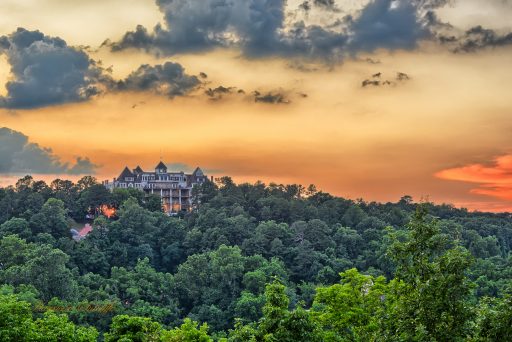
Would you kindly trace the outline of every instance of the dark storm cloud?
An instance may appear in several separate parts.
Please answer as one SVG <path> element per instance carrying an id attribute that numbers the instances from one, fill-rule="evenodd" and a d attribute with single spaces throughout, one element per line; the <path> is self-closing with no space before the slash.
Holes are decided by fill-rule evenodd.
<path id="1" fill-rule="evenodd" d="M 419 1 L 371 0 L 361 11 L 352 16 L 340 15 L 332 22 L 319 25 L 310 25 L 299 19 L 290 20 L 286 13 L 286 1 L 282 0 L 156 0 L 160 10 L 164 15 L 164 23 L 156 25 L 151 31 L 139 25 L 134 31 L 127 32 L 119 42 L 106 42 L 114 51 L 130 48 L 141 49 L 159 55 L 169 55 L 210 50 L 217 47 L 239 47 L 247 57 L 267 56 L 272 55 L 335 60 L 364 51 L 372 51 L 379 48 L 392 49 L 413 49 L 419 40 L 431 36 L 425 16 L 426 11 L 443 5 L 446 1 Z M 313 6 L 325 8 L 336 9 L 336 3 L 331 0 L 304 1 L 300 7 L 307 11 Z"/>
<path id="2" fill-rule="evenodd" d="M 101 93 L 127 91 L 149 91 L 170 97 L 183 96 L 194 90 L 200 83 L 198 77 L 186 74 L 184 69 L 180 64 L 169 62 L 159 65 L 142 65 L 123 80 L 116 81 L 111 76 L 111 67 L 105 69 L 101 67 L 101 63 L 90 59 L 84 48 L 72 47 L 67 45 L 65 41 L 58 37 L 47 36 L 39 31 L 30 31 L 19 27 L 13 34 L 0 37 L 0 55 L 4 53 L 11 68 L 12 79 L 5 84 L 8 94 L 4 97 L 0 95 L 0 107 L 12 109 L 29 109 L 61 104 L 85 101 Z M 200 73 L 199 77 L 206 79 L 206 74 Z M 78 162 L 83 163 L 83 159 Z"/>
<path id="3" fill-rule="evenodd" d="M 31 173 L 54 174 L 93 174 L 98 167 L 87 158 L 78 157 L 75 164 L 71 165 L 68 163 L 61 162 L 59 157 L 54 154 L 51 149 L 42 147 L 35 143 L 31 143 L 26 135 L 2 126 L 0 129 L 0 174 L 15 173 Z"/>
<path id="4" fill-rule="evenodd" d="M 13 109 L 26 108 L 35 108 L 59 104 L 84 101 L 100 93 L 131 91 L 150 92 L 168 97 L 185 96 L 204 86 L 209 75 L 202 72 L 197 76 L 187 74 L 181 64 L 169 62 L 155 65 L 143 64 L 122 80 L 116 80 L 112 78 L 108 69 L 103 69 L 100 62 L 96 62 L 90 59 L 83 49 L 68 46 L 65 41 L 57 37 L 49 37 L 38 31 L 30 31 L 20 28 L 11 35 L 0 37 L 0 52 L 7 55 L 14 78 L 5 85 L 8 91 L 7 97 L 0 97 L 0 106 Z M 49 151 L 40 148 L 34 144 L 28 144 L 23 151 L 24 154 L 33 153 L 33 160 L 37 160 L 52 169 L 73 173 L 88 171 L 88 159 L 78 159 L 76 164 L 72 167 L 60 164 Z M 210 99 L 219 100 L 229 94 L 246 95 L 241 89 L 235 93 L 236 88 L 219 86 L 204 92 Z M 285 101 L 272 100 L 274 95 L 265 95 L 261 98 L 256 98 L 257 102 L 280 103 Z M 23 162 L 23 168 L 30 169 L 31 165 L 26 165 L 28 159 L 21 158 L 17 165 Z M 254 40 L 253 44 L 264 44 Z M 134 104 L 131 108 L 135 108 L 140 104 Z"/>
<path id="5" fill-rule="evenodd" d="M 510 45 L 512 44 L 512 33 L 500 34 L 491 29 L 486 29 L 481 26 L 477 26 L 468 30 L 460 37 L 450 36 L 452 37 L 442 37 L 441 39 L 444 43 L 453 44 L 455 45 L 454 52 L 473 52 L 487 48 L 492 48 Z"/>
<path id="6" fill-rule="evenodd" d="M 142 65 L 125 79 L 117 83 L 117 88 L 122 91 L 124 90 L 137 91 L 151 91 L 161 95 L 165 95 L 171 98 L 178 96 L 182 96 L 188 93 L 197 87 L 201 83 L 197 77 L 186 74 L 184 68 L 178 63 L 167 62 L 162 65 Z"/>
<path id="7" fill-rule="evenodd" d="M 362 11 L 359 17 L 354 20 L 351 25 L 351 30 L 353 33 L 353 38 L 350 45 L 352 51 L 373 51 L 379 48 L 396 49 L 413 49 L 419 40 L 429 36 L 429 32 L 422 23 L 418 17 L 418 6 L 413 3 L 415 2 L 386 0 L 377 0 L 369 3 Z"/>
<path id="8" fill-rule="evenodd" d="M 11 67 L 12 80 L 8 81 L 5 86 L 7 90 L 7 96 L 0 98 L 0 107 L 15 109 L 39 107 L 87 100 L 100 92 L 96 85 L 101 76 L 101 70 L 88 56 L 83 50 L 68 46 L 65 41 L 57 37 L 46 36 L 39 31 L 30 31 L 19 27 L 15 32 L 7 36 L 0 37 L 0 54 L 5 54 Z"/>

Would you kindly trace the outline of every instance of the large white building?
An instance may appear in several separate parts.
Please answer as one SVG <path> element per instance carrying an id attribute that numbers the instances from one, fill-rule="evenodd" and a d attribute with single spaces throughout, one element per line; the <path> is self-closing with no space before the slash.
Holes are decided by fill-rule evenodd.
<path id="1" fill-rule="evenodd" d="M 154 172 L 146 172 L 139 166 L 132 170 L 127 167 L 123 170 L 119 176 L 111 181 L 105 181 L 103 184 L 110 190 L 117 188 L 134 188 L 152 194 L 158 194 L 161 198 L 164 211 L 169 214 L 174 214 L 183 211 L 187 211 L 191 209 L 192 203 L 192 189 L 195 185 L 199 185 L 209 180 L 198 166 L 193 173 L 187 174 L 182 171 L 178 172 L 169 172 L 165 164 L 161 161 L 155 168 Z"/>

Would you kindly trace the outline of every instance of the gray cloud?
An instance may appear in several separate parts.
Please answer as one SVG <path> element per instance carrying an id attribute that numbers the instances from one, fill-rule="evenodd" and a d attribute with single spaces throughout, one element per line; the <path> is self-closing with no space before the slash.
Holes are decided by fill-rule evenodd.
<path id="1" fill-rule="evenodd" d="M 123 91 L 123 90 L 138 91 L 152 91 L 158 94 L 167 96 L 171 98 L 178 96 L 182 96 L 188 93 L 197 87 L 200 83 L 199 79 L 195 76 L 187 75 L 183 67 L 178 63 L 167 62 L 162 65 L 157 65 L 151 66 L 146 64 L 141 66 L 135 71 L 128 75 L 127 78 L 117 83 L 117 89 Z"/>
<path id="2" fill-rule="evenodd" d="M 257 102 L 272 104 L 289 104 L 290 100 L 286 98 L 285 94 L 277 92 L 273 92 L 263 93 L 263 94 L 257 91 L 256 91 L 254 92 L 253 93 L 254 97 L 254 101 Z"/>
<path id="3" fill-rule="evenodd" d="M 0 129 L 0 173 L 4 174 L 9 173 L 17 173 L 68 174 L 94 174 L 98 166 L 85 157 L 77 157 L 76 163 L 72 165 L 61 162 L 59 157 L 55 155 L 51 149 L 42 147 L 35 143 L 31 143 L 26 135 L 2 126 Z"/>
<path id="4" fill-rule="evenodd" d="M 475 52 L 487 48 L 493 48 L 505 46 L 512 44 L 512 33 L 500 34 L 493 30 L 484 28 L 481 26 L 477 26 L 467 30 L 462 36 L 440 36 L 440 41 L 445 44 L 451 45 L 454 52 Z"/>
<path id="5" fill-rule="evenodd" d="M 0 107 L 16 109 L 37 107 L 74 102 L 84 101 L 100 92 L 96 85 L 101 77 L 101 69 L 88 56 L 83 50 L 68 46 L 65 41 L 57 37 L 46 36 L 39 31 L 29 31 L 19 27 L 15 32 L 7 36 L 0 36 L 0 54 L 5 54 L 10 65 L 13 79 L 6 83 L 7 96 L 0 98 Z"/>
<path id="6" fill-rule="evenodd" d="M 336 1 L 334 0 L 314 0 L 312 1 L 305 1 L 299 5 L 299 8 L 307 12 L 311 10 L 314 6 L 321 9 L 335 12 L 339 12 L 339 10 L 336 5 Z"/>
<path id="7" fill-rule="evenodd" d="M 235 93 L 236 89 L 236 87 L 224 87 L 223 85 L 213 88 L 209 88 L 204 92 L 206 96 L 215 101 L 221 100 L 223 98 L 227 95 L 231 95 L 231 94 Z M 240 88 L 237 92 L 239 94 L 245 94 L 245 92 L 241 89 Z"/>
<path id="8" fill-rule="evenodd" d="M 317 6 L 326 8 L 331 9 L 335 8 L 336 7 L 336 3 L 335 0 L 313 0 L 313 4 Z"/>
<path id="9" fill-rule="evenodd" d="M 366 79 L 361 82 L 361 86 L 364 88 L 369 87 L 394 86 L 400 83 L 405 82 L 410 80 L 410 76 L 408 74 L 401 72 L 397 72 L 394 80 L 384 79 L 383 74 L 380 72 L 372 75 L 371 78 Z"/>
<path id="10" fill-rule="evenodd" d="M 419 40 L 431 37 L 425 12 L 441 6 L 447 1 L 435 0 L 415 0 L 411 1 L 393 0 L 371 0 L 360 12 L 350 16 L 340 14 L 335 21 L 319 25 L 310 25 L 299 19 L 290 20 L 286 13 L 286 0 L 242 0 L 238 1 L 220 0 L 156 0 L 157 4 L 164 15 L 164 23 L 156 25 L 151 32 L 142 26 L 136 27 L 135 31 L 127 32 L 120 41 L 105 43 L 115 51 L 131 48 L 141 49 L 159 55 L 168 55 L 210 50 L 217 47 L 236 47 L 241 49 L 246 56 L 253 57 L 274 55 L 304 58 L 318 58 L 336 61 L 344 57 L 363 51 L 373 51 L 380 48 L 393 49 L 413 49 Z M 307 10 L 313 6 L 336 9 L 336 1 L 328 0 L 305 1 L 300 7 Z"/>
<path id="11" fill-rule="evenodd" d="M 27 109 L 76 102 L 85 101 L 98 94 L 106 92 L 131 91 L 149 91 L 172 98 L 176 96 L 183 96 L 194 90 L 200 83 L 199 78 L 195 76 L 186 74 L 184 69 L 180 64 L 169 62 L 153 66 L 145 64 L 140 67 L 122 80 L 116 81 L 111 76 L 111 67 L 105 69 L 101 67 L 101 63 L 90 59 L 84 48 L 72 47 L 67 45 L 65 41 L 58 37 L 49 37 L 38 31 L 29 31 L 19 27 L 15 32 L 9 35 L 0 37 L 0 54 L 6 54 L 8 62 L 11 67 L 12 80 L 6 83 L 7 93 L 5 97 L 0 96 L 0 107 L 12 109 Z M 200 73 L 199 77 L 206 79 L 206 74 Z"/>
<path id="12" fill-rule="evenodd" d="M 476 52 L 488 48 L 494 48 L 512 45 L 512 32 L 504 32 L 500 33 L 492 29 L 485 28 L 481 25 L 475 26 L 465 31 L 462 31 L 447 22 L 441 21 L 433 10 L 455 2 L 454 0 L 423 0 L 423 8 L 427 9 L 425 16 L 427 23 L 433 34 L 441 44 L 449 47 L 454 53 L 467 53 Z M 507 6 L 512 4 L 511 0 L 496 0 L 503 5 Z M 491 0 L 488 4 L 492 6 Z"/>
<path id="13" fill-rule="evenodd" d="M 510 44 L 512 34 L 500 34 L 477 26 L 464 34 L 453 34 L 456 30 L 452 25 L 439 19 L 435 11 L 456 1 L 452 0 L 371 0 L 360 10 L 349 15 L 333 0 L 305 0 L 299 6 L 300 11 L 287 11 L 285 0 L 155 0 L 165 20 L 150 30 L 142 26 L 137 26 L 134 31 L 128 32 L 117 42 L 105 42 L 114 52 L 130 48 L 141 49 L 159 56 L 205 51 L 220 47 L 234 47 L 240 49 L 246 57 L 282 56 L 298 59 L 318 59 L 334 63 L 362 52 L 372 52 L 381 48 L 391 50 L 416 48 L 420 40 L 436 40 L 453 45 L 452 49 L 457 52 L 471 52 L 490 46 L 495 47 Z M 331 12 L 316 24 L 307 24 L 308 14 L 314 7 Z"/>
<path id="14" fill-rule="evenodd" d="M 416 47 L 418 41 L 429 36 L 430 33 L 421 20 L 418 15 L 418 6 L 415 2 L 403 1 L 381 0 L 377 0 L 371 2 L 363 9 L 361 13 L 351 24 L 351 29 L 353 37 L 350 43 L 351 50 L 356 52 L 363 51 L 373 51 L 379 48 L 396 49 L 412 49 Z"/>
<path id="15" fill-rule="evenodd" d="M 243 89 L 239 89 L 235 87 L 229 87 L 219 86 L 215 88 L 209 88 L 205 91 L 205 95 L 211 100 L 215 101 L 219 101 L 225 98 L 232 96 L 243 96 L 244 99 L 253 101 L 258 103 L 275 104 L 288 104 L 292 101 L 289 99 L 288 92 L 282 91 L 266 91 L 264 92 L 256 90 L 247 95 Z M 296 93 L 301 98 L 307 98 L 307 94 L 301 93 Z"/>

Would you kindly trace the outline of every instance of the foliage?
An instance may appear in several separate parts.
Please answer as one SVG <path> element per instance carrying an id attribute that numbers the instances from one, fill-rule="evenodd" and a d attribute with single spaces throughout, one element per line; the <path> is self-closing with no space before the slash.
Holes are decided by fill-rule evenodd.
<path id="1" fill-rule="evenodd" d="M 193 188 L 193 211 L 178 217 L 169 217 L 162 212 L 158 196 L 150 196 L 136 189 L 118 189 L 110 193 L 91 176 L 75 182 L 58 179 L 48 185 L 27 175 L 12 186 L 0 188 L 0 295 L 2 299 L 2 322 L 9 322 L 11 329 L 3 328 L 1 340 L 22 340 L 37 329 L 55 341 L 59 328 L 67 336 L 97 336 L 88 327 L 92 325 L 100 332 L 99 339 L 194 341 L 227 339 L 233 341 L 462 341 L 510 340 L 510 298 L 507 294 L 512 281 L 512 224 L 509 214 L 473 213 L 444 204 L 416 203 L 407 195 L 394 204 L 347 200 L 319 191 L 313 186 L 269 184 L 236 184 L 228 177 Z M 71 239 L 70 229 L 84 223 L 91 223 L 94 230 L 78 243 Z M 32 312 L 37 303 L 58 305 L 71 308 L 64 314 Z M 112 305 L 110 312 L 91 312 L 78 309 L 82 304 Z M 108 218 L 101 215 L 104 205 L 115 209 L 115 215 Z"/>

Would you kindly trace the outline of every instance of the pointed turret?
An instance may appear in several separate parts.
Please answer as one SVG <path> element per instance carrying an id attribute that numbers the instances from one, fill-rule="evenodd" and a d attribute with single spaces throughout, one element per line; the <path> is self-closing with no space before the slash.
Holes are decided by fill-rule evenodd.
<path id="1" fill-rule="evenodd" d="M 167 167 L 161 160 L 158 165 L 155 168 L 155 172 L 158 173 L 167 173 Z"/>
<path id="2" fill-rule="evenodd" d="M 130 170 L 128 167 L 125 167 L 121 174 L 119 176 L 117 180 L 120 181 L 129 181 L 134 179 L 134 175 Z"/>
<path id="3" fill-rule="evenodd" d="M 140 166 L 137 166 L 133 171 L 134 174 L 137 175 L 144 173 L 144 172 Z"/>
<path id="4" fill-rule="evenodd" d="M 204 174 L 200 167 L 197 167 L 192 174 L 192 175 L 197 177 L 198 176 L 203 176 Z"/>

